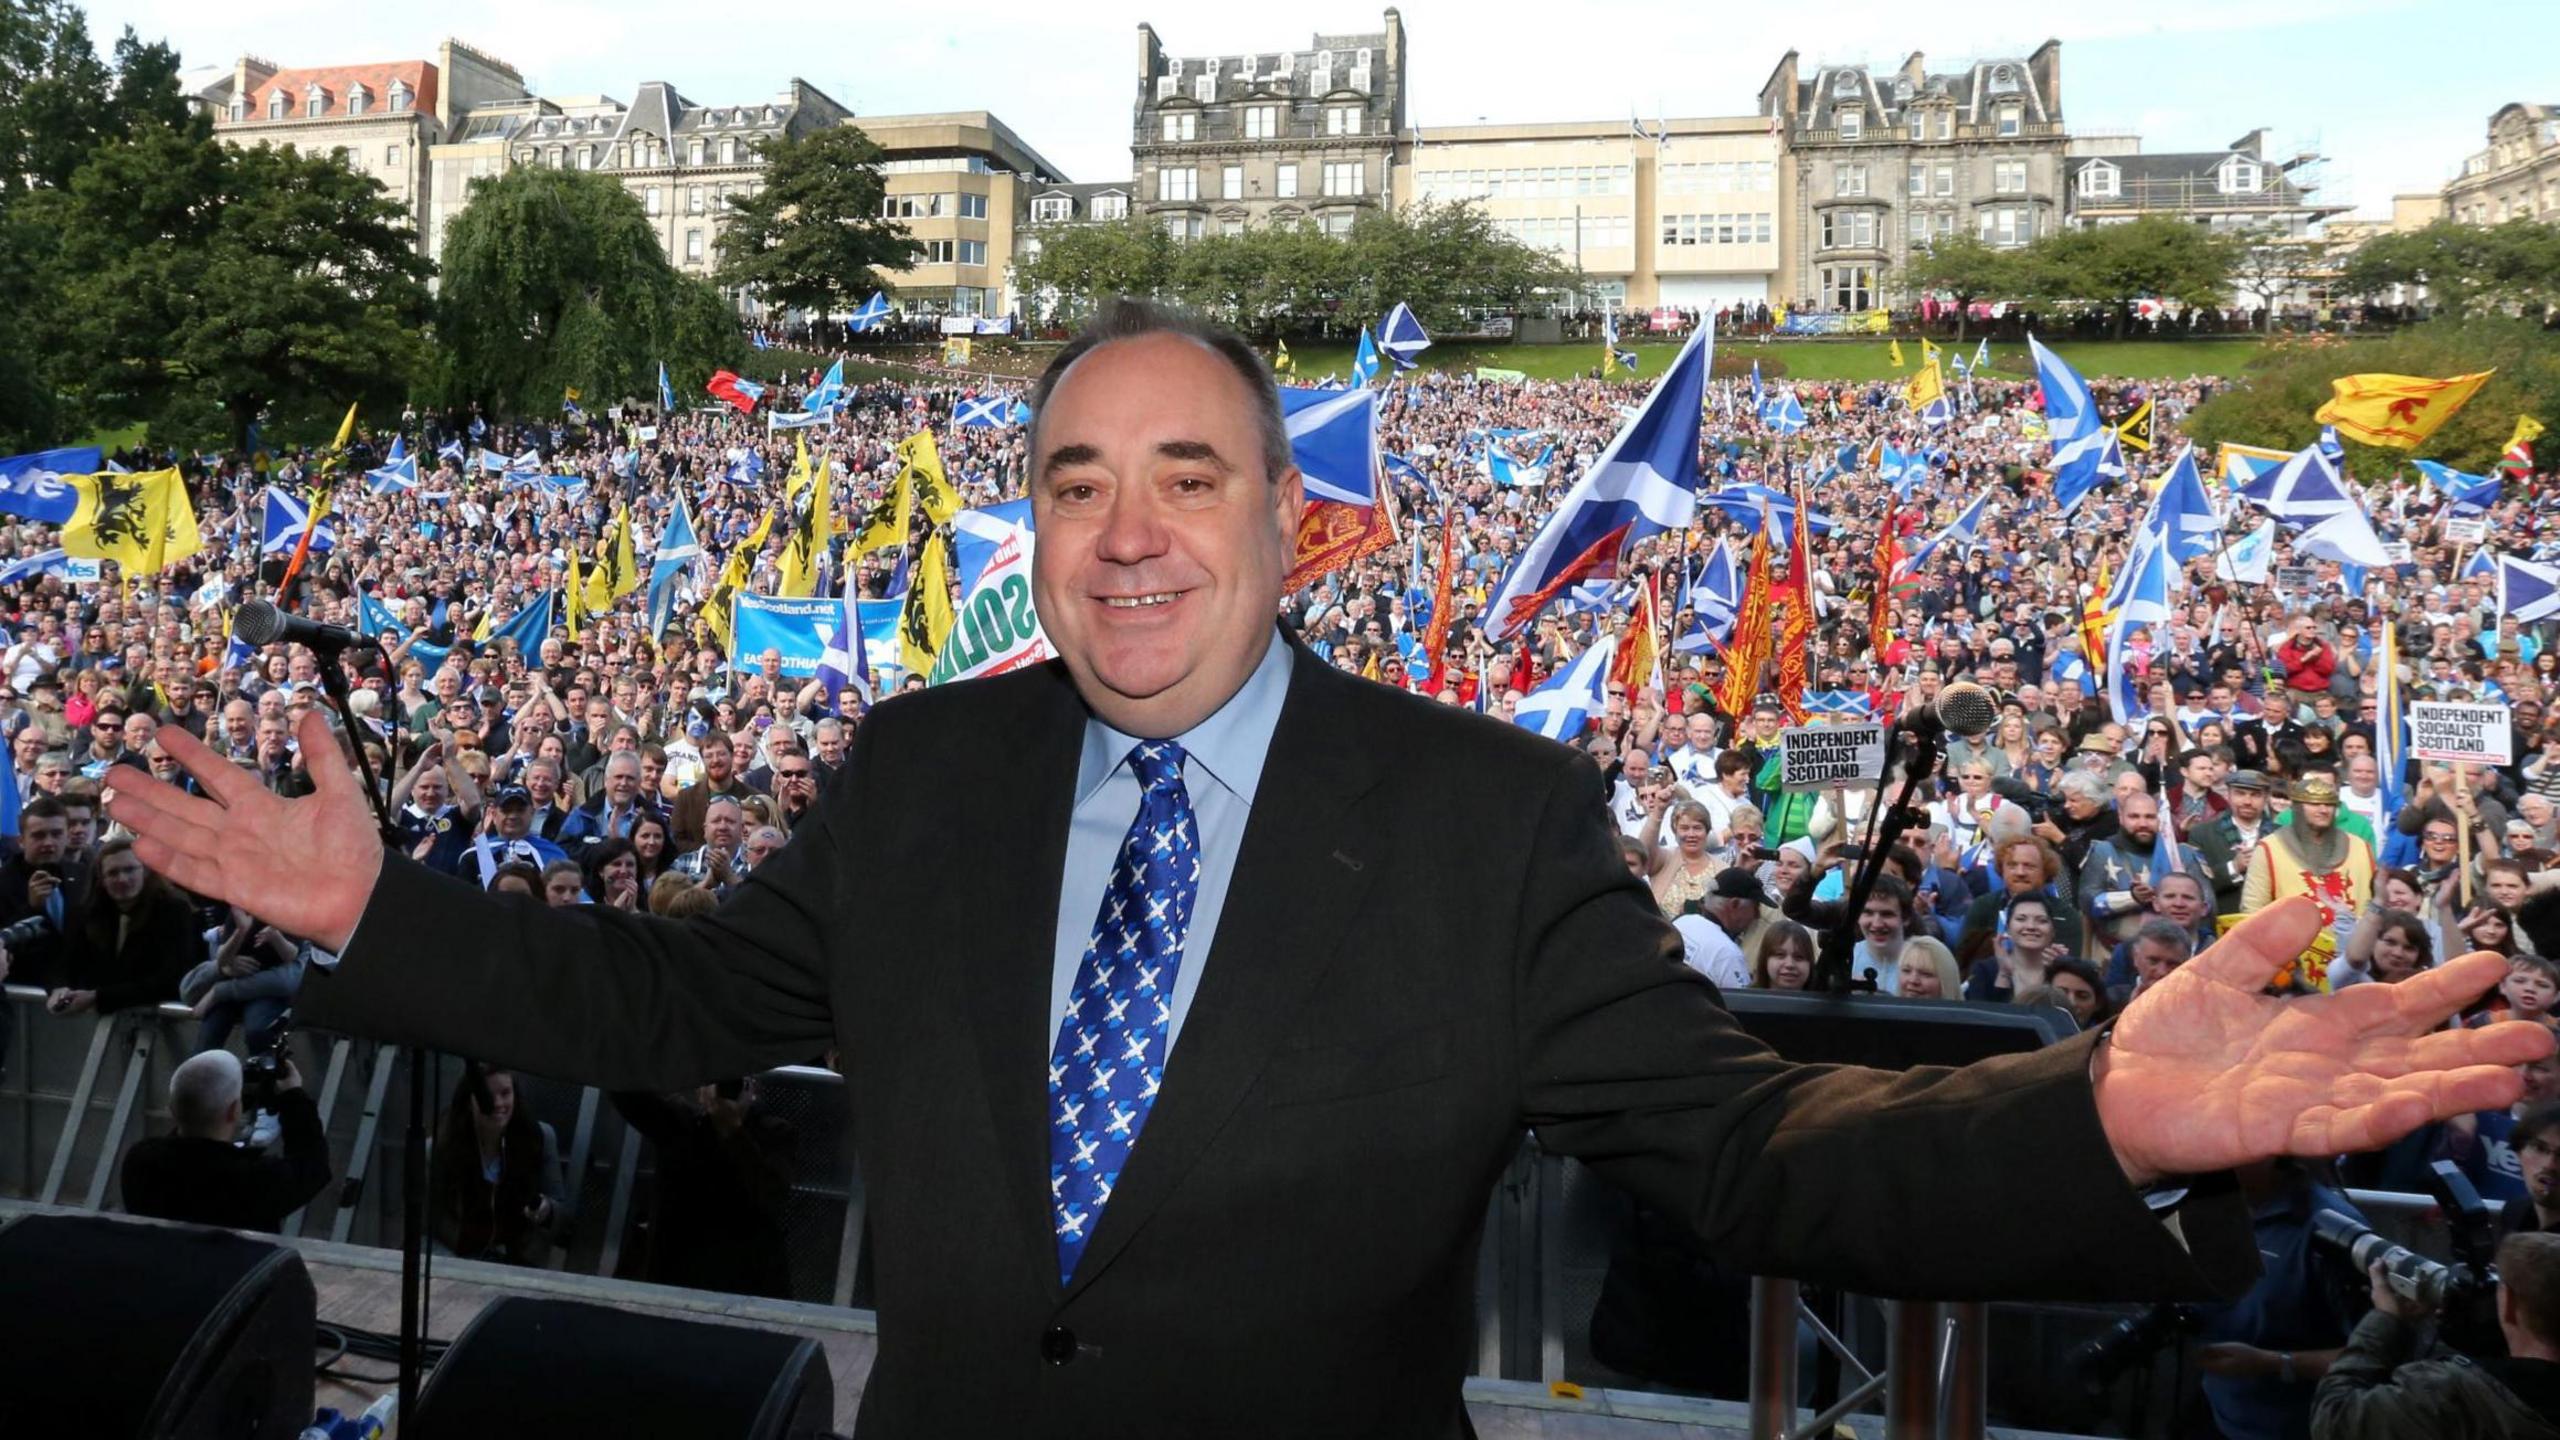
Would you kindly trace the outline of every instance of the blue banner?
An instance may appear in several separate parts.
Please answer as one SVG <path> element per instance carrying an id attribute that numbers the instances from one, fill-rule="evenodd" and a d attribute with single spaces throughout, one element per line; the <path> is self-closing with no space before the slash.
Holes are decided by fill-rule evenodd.
<path id="1" fill-rule="evenodd" d="M 883 599 L 858 599 L 856 604 L 865 652 L 865 662 L 875 677 L 889 671 L 902 670 L 897 629 L 903 605 L 903 596 Z"/>
<path id="2" fill-rule="evenodd" d="M 829 624 L 841 614 L 841 600 L 831 597 L 786 598 L 743 593 L 737 597 L 732 668 L 752 668 L 768 648 L 780 651 L 782 673 L 796 677 L 813 677 L 824 652 Z"/>
<path id="3" fill-rule="evenodd" d="M 67 524 L 78 507 L 78 493 L 65 477 L 98 473 L 103 467 L 103 454 L 99 447 L 73 447 L 41 451 L 0 459 L 0 512 L 51 524 Z"/>

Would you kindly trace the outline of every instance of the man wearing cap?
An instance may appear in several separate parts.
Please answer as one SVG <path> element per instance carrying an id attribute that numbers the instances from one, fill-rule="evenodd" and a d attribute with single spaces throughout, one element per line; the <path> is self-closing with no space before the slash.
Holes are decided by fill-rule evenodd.
<path id="1" fill-rule="evenodd" d="M 2217 915 L 2240 913 L 2243 890 L 2251 859 L 2261 840 L 2273 829 L 2266 819 L 2271 784 L 2265 774 L 2253 769 L 2234 770 L 2224 782 L 2229 809 L 2189 832 L 2188 840 L 2203 857 L 2211 887 Z"/>
<path id="2" fill-rule="evenodd" d="M 1699 914 L 1680 915 L 1672 922 L 1683 942 L 1685 963 L 1724 989 L 1741 988 L 1750 985 L 1750 967 L 1738 940 L 1756 925 L 1767 896 L 1754 868 L 1742 866 L 1725 868 L 1713 878 Z"/>
<path id="3" fill-rule="evenodd" d="M 2320 901 L 2338 923 L 2346 922 L 2365 905 L 2373 890 L 2374 859 L 2369 846 L 2337 827 L 2340 795 L 2334 780 L 2316 774 L 2295 782 L 2290 791 L 2293 806 L 2290 821 L 2267 836 L 2249 860 L 2241 898 L 2241 912 L 2253 912 L 2279 900 L 2302 893 Z"/>
<path id="4" fill-rule="evenodd" d="M 521 860 L 538 868 L 568 857 L 557 844 L 532 833 L 536 805 L 524 786 L 509 785 L 499 789 L 491 806 L 491 828 L 474 839 L 457 863 L 457 873 L 486 887 L 501 866 Z"/>

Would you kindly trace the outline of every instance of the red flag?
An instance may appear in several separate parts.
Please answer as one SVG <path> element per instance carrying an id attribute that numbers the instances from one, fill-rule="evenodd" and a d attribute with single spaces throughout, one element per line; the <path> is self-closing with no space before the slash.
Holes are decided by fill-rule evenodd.
<path id="1" fill-rule="evenodd" d="M 1773 588 L 1768 561 L 1768 537 L 1765 519 L 1762 529 L 1755 535 L 1746 567 L 1744 589 L 1730 645 L 1718 648 L 1727 668 L 1724 684 L 1716 698 L 1717 706 L 1729 720 L 1747 716 L 1757 696 L 1759 677 L 1770 648 Z"/>
<path id="2" fill-rule="evenodd" d="M 1632 609 L 1623 629 L 1618 648 L 1611 661 L 1609 681 L 1630 694 L 1652 685 L 1658 676 L 1658 648 L 1653 576 L 1647 575 L 1638 583 Z"/>
<path id="3" fill-rule="evenodd" d="M 1431 619 L 1425 633 L 1424 644 L 1433 684 L 1442 685 L 1444 659 L 1453 616 L 1453 584 L 1457 547 L 1457 528 L 1454 501 L 1444 515 L 1443 536 L 1439 568 L 1434 584 Z"/>
<path id="4" fill-rule="evenodd" d="M 1811 583 L 1808 512 L 1799 490 L 1794 496 L 1797 521 L 1793 526 L 1788 580 L 1781 593 L 1786 608 L 1778 645 L 1777 693 L 1791 723 L 1803 724 L 1802 700 L 1808 683 L 1808 669 L 1814 626 L 1814 599 Z"/>
<path id="5" fill-rule="evenodd" d="M 706 390 L 715 397 L 738 408 L 742 413 L 751 414 L 764 392 L 763 385 L 743 379 L 726 369 L 714 371 L 706 385 Z"/>

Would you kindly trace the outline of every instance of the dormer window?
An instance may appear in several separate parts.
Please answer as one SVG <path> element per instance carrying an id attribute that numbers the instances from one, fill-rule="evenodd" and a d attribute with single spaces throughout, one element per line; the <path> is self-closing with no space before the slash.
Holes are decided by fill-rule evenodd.
<path id="1" fill-rule="evenodd" d="M 2256 161 L 2235 155 L 2225 161 L 2220 178 L 2220 189 L 2226 194 L 2252 194 L 2260 191 L 2262 180 L 2262 168 Z"/>
<path id="2" fill-rule="evenodd" d="M 387 93 L 390 110 L 396 113 L 408 111 L 411 107 L 414 97 L 408 86 L 402 81 L 395 78 L 389 85 Z"/>
<path id="3" fill-rule="evenodd" d="M 367 112 L 370 100 L 369 94 L 362 85 L 358 84 L 349 91 L 347 102 L 347 113 L 352 116 L 360 116 Z"/>
<path id="4" fill-rule="evenodd" d="M 325 114 L 327 99 L 326 91 L 315 83 L 308 87 L 305 93 L 305 116 L 317 119 Z"/>
<path id="5" fill-rule="evenodd" d="M 1853 108 L 1846 108 L 1837 113 L 1837 128 L 1839 139 L 1846 141 L 1861 140 L 1863 133 L 1863 111 Z"/>
<path id="6" fill-rule="evenodd" d="M 1927 140 L 1927 116 L 1925 112 L 1913 111 L 1908 114 L 1908 125 L 1909 139 L 1915 142 Z"/>
<path id="7" fill-rule="evenodd" d="M 247 118 L 248 102 L 245 95 L 235 95 L 230 102 L 228 108 L 229 119 L 235 122 L 243 121 Z"/>
<path id="8" fill-rule="evenodd" d="M 2022 131 L 2022 108 L 2012 103 L 1998 107 L 1996 114 L 1996 134 L 2001 137 L 2017 137 Z"/>
<path id="9" fill-rule="evenodd" d="M 2102 160 L 2085 166 L 2080 172 L 2078 181 L 2079 191 L 2084 198 L 2097 199 L 2116 199 L 2121 195 L 2121 176 L 2119 168 Z"/>
<path id="10" fill-rule="evenodd" d="M 2019 81 L 2017 70 L 2014 66 L 2004 64 L 1993 67 L 1990 72 L 1990 87 L 1993 93 L 2013 93 L 2018 89 Z"/>
<path id="11" fill-rule="evenodd" d="M 1835 76 L 1834 85 L 1835 96 L 1844 97 L 1856 96 L 1861 93 L 1861 83 L 1858 74 L 1852 71 L 1842 71 Z"/>
<path id="12" fill-rule="evenodd" d="M 289 112 L 289 98 L 284 90 L 279 89 L 271 93 L 267 108 L 267 117 L 272 120 L 285 118 Z"/>

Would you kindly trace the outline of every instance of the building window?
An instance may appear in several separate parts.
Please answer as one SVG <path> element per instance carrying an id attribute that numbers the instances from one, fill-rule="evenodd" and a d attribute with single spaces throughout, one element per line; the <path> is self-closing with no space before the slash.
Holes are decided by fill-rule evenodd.
<path id="1" fill-rule="evenodd" d="M 970 240 L 964 239 L 957 242 L 957 262 L 964 265 L 984 266 L 986 262 L 986 242 L 979 240 Z"/>
<path id="2" fill-rule="evenodd" d="M 1246 226 L 1244 221 L 1239 219 L 1228 219 L 1220 222 L 1220 235 L 1229 238 L 1241 237 L 1245 232 Z"/>
<path id="3" fill-rule="evenodd" d="M 660 187 L 652 186 L 645 189 L 645 213 L 654 219 L 662 214 L 662 192 Z"/>
<path id="4" fill-rule="evenodd" d="M 394 78 L 388 89 L 389 108 L 394 112 L 405 112 L 410 109 L 414 98 L 412 93 L 403 81 Z"/>
<path id="5" fill-rule="evenodd" d="M 548 150 L 548 159 L 549 167 L 557 169 L 566 168 L 566 155 L 564 147 L 554 146 Z"/>
<path id="6" fill-rule="evenodd" d="M 1870 209 L 1828 211 L 1821 216 L 1821 248 L 1873 248 L 1876 244 L 1876 213 Z"/>
<path id="7" fill-rule="evenodd" d="M 1949 109 L 1936 112 L 1935 139 L 1942 141 L 1951 139 L 1953 133 L 1954 113 Z"/>
<path id="8" fill-rule="evenodd" d="M 1127 217 L 1127 196 L 1114 193 L 1095 196 L 1090 203 L 1090 216 L 1096 220 L 1121 220 Z"/>
<path id="9" fill-rule="evenodd" d="M 1274 194 L 1279 198 L 1294 198 L 1299 194 L 1298 183 L 1298 166 L 1294 163 L 1283 163 L 1276 166 Z"/>
<path id="10" fill-rule="evenodd" d="M 699 263 L 703 255 L 703 231 L 697 227 L 686 230 L 685 247 L 685 259 L 691 263 Z"/>
<path id="11" fill-rule="evenodd" d="M 986 219 L 988 214 L 988 196 L 963 191 L 959 196 L 959 217 L 965 219 Z"/>
<path id="12" fill-rule="evenodd" d="M 1169 238 L 1179 241 L 1200 239 L 1203 233 L 1203 218 L 1195 214 L 1183 214 L 1177 213 L 1163 216 L 1164 229 Z"/>
<path id="13" fill-rule="evenodd" d="M 1357 106 L 1339 105 L 1327 107 L 1325 114 L 1325 133 L 1329 136 L 1348 136 L 1362 133 L 1363 109 Z"/>
<path id="14" fill-rule="evenodd" d="M 1194 201 L 1198 199 L 1197 173 L 1195 168 L 1165 168 L 1158 172 L 1159 201 Z"/>
<path id="15" fill-rule="evenodd" d="M 1863 112 L 1856 109 L 1843 109 L 1837 113 L 1837 129 L 1839 140 L 1855 141 L 1863 138 Z"/>
<path id="16" fill-rule="evenodd" d="M 2023 194 L 2027 192 L 2027 163 L 2023 159 L 1994 161 L 1994 194 Z"/>
<path id="17" fill-rule="evenodd" d="M 1834 166 L 1833 195 L 1838 196 L 1864 196 L 1868 193 L 1867 182 L 1867 167 L 1863 164 L 1839 163 Z"/>
<path id="18" fill-rule="evenodd" d="M 2014 137 L 2021 134 L 2022 108 L 2013 104 L 1998 106 L 1996 125 L 1996 135 L 2003 137 Z"/>
<path id="19" fill-rule="evenodd" d="M 323 92 L 316 87 L 307 93 L 305 115 L 310 118 L 320 118 L 325 112 L 326 100 Z"/>
<path id="20" fill-rule="evenodd" d="M 1909 140 L 1916 142 L 1927 140 L 1927 116 L 1925 112 L 1914 111 L 1909 114 L 1908 119 Z"/>
<path id="21" fill-rule="evenodd" d="M 1244 168 L 1240 165 L 1227 165 L 1222 168 L 1222 197 L 1228 199 L 1241 199 L 1244 195 Z"/>
<path id="22" fill-rule="evenodd" d="M 706 142 L 699 138 L 691 140 L 689 147 L 689 163 L 699 166 L 705 162 L 706 150 Z"/>
<path id="23" fill-rule="evenodd" d="M 954 253 L 954 241 L 947 239 L 933 239 L 922 242 L 923 262 L 930 264 L 947 264 L 952 262 Z"/>
<path id="24" fill-rule="evenodd" d="M 349 91 L 347 106 L 348 115 L 359 116 L 367 113 L 370 101 L 370 95 L 360 84 Z"/>
<path id="25" fill-rule="evenodd" d="M 687 214 L 698 215 L 705 213 L 705 191 L 703 185 L 688 186 Z"/>
<path id="26" fill-rule="evenodd" d="M 2120 171 L 2113 165 L 2098 163 L 2086 166 L 2080 174 L 2079 187 L 2081 195 L 2091 198 L 2117 198 L 2120 194 Z"/>
<path id="27" fill-rule="evenodd" d="M 1952 197 L 1955 193 L 1955 179 L 1956 167 L 1950 163 L 1942 163 L 1935 166 L 1933 172 L 1933 193 L 1939 197 Z"/>
<path id="28" fill-rule="evenodd" d="M 387 168 L 395 169 L 402 164 L 402 147 L 398 145 L 391 145 L 386 147 L 385 154 L 385 164 Z"/>
<path id="29" fill-rule="evenodd" d="M 1279 138 L 1281 110 L 1275 106 L 1253 106 L 1245 108 L 1244 117 L 1244 133 L 1246 139 L 1270 139 Z"/>
<path id="30" fill-rule="evenodd" d="M 1979 215 L 1979 237 L 1983 243 L 1999 248 L 2011 248 L 2028 243 L 2034 236 L 2032 213 L 2024 206 L 1999 206 L 1982 210 Z"/>
<path id="31" fill-rule="evenodd" d="M 1929 215 L 1916 209 L 1908 212 L 1908 239 L 1915 244 L 1926 241 L 1929 231 Z"/>
<path id="32" fill-rule="evenodd" d="M 737 140 L 733 137 L 724 137 L 720 143 L 719 155 L 721 164 L 726 165 L 737 163 Z"/>
<path id="33" fill-rule="evenodd" d="M 1824 267 L 1821 271 L 1821 298 L 1832 308 L 1851 311 L 1864 311 L 1874 308 L 1874 266 L 1865 264 Z"/>
<path id="34" fill-rule="evenodd" d="M 1071 218 L 1072 200 L 1065 197 L 1044 197 L 1034 201 L 1032 206 L 1033 220 L 1037 223 L 1059 223 Z"/>
<path id="35" fill-rule="evenodd" d="M 578 147 L 578 168 L 582 170 L 593 170 L 596 164 L 598 147 L 591 144 Z"/>
<path id="36" fill-rule="evenodd" d="M 1352 232 L 1355 217 L 1348 214 L 1329 214 L 1322 217 L 1320 223 L 1322 233 L 1330 237 L 1339 238 L 1347 238 Z"/>
<path id="37" fill-rule="evenodd" d="M 1354 196 L 1364 194 L 1365 162 L 1324 162 L 1322 169 L 1322 194 L 1328 196 Z"/>
<path id="38" fill-rule="evenodd" d="M 1915 197 L 1924 196 L 1927 192 L 1929 167 L 1920 161 L 1909 162 L 1907 169 L 1907 195 Z"/>
<path id="39" fill-rule="evenodd" d="M 2241 194 L 2258 192 L 2261 186 L 2261 168 L 2257 162 L 2234 156 L 2224 164 L 2222 188 L 2225 193 Z"/>
<path id="40" fill-rule="evenodd" d="M 247 119 L 248 105 L 246 94 L 234 96 L 228 104 L 228 118 L 236 123 Z"/>
<path id="41" fill-rule="evenodd" d="M 1162 139 L 1166 142 L 1182 142 L 1197 140 L 1198 111 L 1167 112 L 1161 116 L 1161 127 Z"/>

